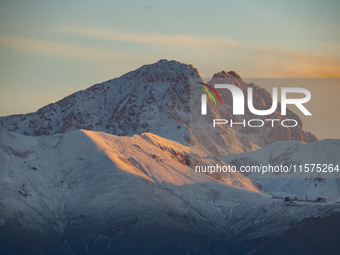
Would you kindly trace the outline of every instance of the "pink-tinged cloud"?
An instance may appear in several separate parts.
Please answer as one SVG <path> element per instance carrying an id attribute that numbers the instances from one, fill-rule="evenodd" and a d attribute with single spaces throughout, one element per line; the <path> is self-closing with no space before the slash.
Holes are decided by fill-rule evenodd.
<path id="1" fill-rule="evenodd" d="M 303 78 L 335 78 L 340 77 L 340 60 L 324 52 L 308 52 L 290 49 L 286 47 L 279 49 L 267 46 L 267 47 L 252 49 L 250 48 L 246 50 L 249 54 L 254 56 L 254 58 L 259 59 L 258 64 L 258 73 L 262 70 L 267 70 L 267 72 L 271 74 L 271 77 L 280 77 Z M 261 77 L 257 75 L 256 77 Z"/>

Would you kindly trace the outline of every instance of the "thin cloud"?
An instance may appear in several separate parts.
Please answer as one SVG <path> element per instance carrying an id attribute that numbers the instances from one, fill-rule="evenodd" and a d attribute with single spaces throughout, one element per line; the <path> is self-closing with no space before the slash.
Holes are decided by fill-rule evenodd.
<path id="1" fill-rule="evenodd" d="M 117 30 L 109 30 L 86 28 L 74 27 L 72 28 L 59 28 L 58 30 L 61 32 L 75 35 L 105 40 L 114 41 L 118 41 L 138 43 L 152 44 L 184 48 L 203 47 L 212 47 L 214 48 L 219 47 L 236 48 L 241 46 L 242 44 L 233 40 L 229 38 L 207 37 L 198 37 L 182 35 L 173 35 L 157 34 L 147 35 L 139 33 L 128 33 Z"/>
<path id="2" fill-rule="evenodd" d="M 195 60 L 194 65 L 199 66 L 204 73 L 213 73 L 229 67 L 238 72 L 244 77 L 294 77 L 313 78 L 311 77 L 329 78 L 340 77 L 340 62 L 336 55 L 331 56 L 325 52 L 311 52 L 284 47 L 276 48 L 270 45 L 263 46 L 258 43 L 249 43 L 237 42 L 228 38 L 202 38 L 190 36 L 178 35 L 147 35 L 121 32 L 117 30 L 98 30 L 82 28 L 64 28 L 59 30 L 61 31 L 80 36 L 95 38 L 103 40 L 111 40 L 153 45 L 157 44 L 164 47 L 161 53 L 152 54 L 152 49 L 146 52 L 134 46 L 134 52 L 141 52 L 137 55 L 126 52 L 114 50 L 110 48 L 88 47 L 73 44 L 59 43 L 48 41 L 36 40 L 28 38 L 5 36 L 0 36 L 0 46 L 33 53 L 95 61 L 114 62 L 125 65 L 137 67 L 146 63 L 156 61 L 161 58 L 167 57 L 171 59 L 182 61 L 186 60 L 190 62 Z"/>
<path id="3" fill-rule="evenodd" d="M 49 41 L 37 40 L 27 38 L 8 36 L 0 36 L 0 46 L 22 51 L 54 56 L 69 57 L 78 59 L 95 60 L 115 59 L 122 60 L 128 58 L 125 54 L 120 52 L 109 49 L 102 49 L 86 47 L 72 44 L 58 43 L 53 42 Z"/>
<path id="4" fill-rule="evenodd" d="M 309 52 L 302 49 L 289 49 L 287 46 L 279 48 L 269 45 L 251 42 L 246 43 L 229 38 L 219 37 L 198 37 L 182 35 L 173 35 L 157 34 L 147 35 L 139 33 L 129 33 L 116 30 L 108 30 L 78 27 L 73 27 L 69 28 L 59 28 L 59 32 L 80 36 L 104 40 L 156 45 L 166 47 L 164 53 L 172 50 L 168 48 L 182 49 L 186 50 L 186 56 L 196 54 L 195 50 L 199 49 L 201 56 L 208 52 L 214 58 L 214 62 L 224 62 L 224 59 L 240 69 L 244 73 L 248 76 L 257 77 L 326 77 L 340 77 L 340 60 L 323 52 Z M 183 57 L 180 53 L 178 57 L 174 51 L 173 55 L 180 60 Z M 210 66 L 214 66 L 214 63 L 209 63 Z"/>
<path id="5" fill-rule="evenodd" d="M 259 59 L 258 64 L 257 73 L 260 70 L 266 70 L 267 74 L 270 73 L 271 77 L 314 78 L 320 77 L 327 78 L 333 78 L 340 77 L 340 60 L 331 57 L 324 52 L 304 52 L 290 49 L 286 47 L 282 49 L 277 49 L 270 47 L 260 48 L 252 49 L 248 48 L 247 51 L 255 57 L 253 58 Z"/>

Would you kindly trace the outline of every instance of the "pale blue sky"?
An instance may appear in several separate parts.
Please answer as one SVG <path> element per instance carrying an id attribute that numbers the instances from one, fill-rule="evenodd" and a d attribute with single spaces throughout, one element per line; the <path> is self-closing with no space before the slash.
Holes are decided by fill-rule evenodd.
<path id="1" fill-rule="evenodd" d="M 18 113 L 32 112 L 49 103 L 54 102 L 73 92 L 122 75 L 143 65 L 152 63 L 164 58 L 194 65 L 201 73 L 202 77 L 210 77 L 216 72 L 223 70 L 234 70 L 243 77 L 340 77 L 340 1 L 336 0 L 318 1 L 314 0 L 286 1 L 213 1 L 93 1 L 5 0 L 0 0 L 0 116 Z"/>

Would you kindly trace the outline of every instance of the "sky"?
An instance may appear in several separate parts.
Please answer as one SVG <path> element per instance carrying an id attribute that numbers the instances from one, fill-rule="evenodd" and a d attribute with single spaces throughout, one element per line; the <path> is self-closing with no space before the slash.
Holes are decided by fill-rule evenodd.
<path id="1" fill-rule="evenodd" d="M 98 83 L 120 76 L 145 64 L 150 64 L 162 59 L 175 60 L 195 66 L 203 77 L 211 77 L 215 72 L 235 70 L 242 78 L 340 78 L 340 0 L 323 0 L 275 1 L 271 0 L 245 1 L 241 0 L 235 1 L 218 0 L 204 1 L 167 1 L 163 0 L 131 1 L 100 0 L 96 1 L 76 0 L 71 1 L 29 0 L 0 0 L 0 116 L 32 112 L 51 102 L 55 102 L 72 93 Z M 336 93 L 330 89 L 329 94 Z"/>

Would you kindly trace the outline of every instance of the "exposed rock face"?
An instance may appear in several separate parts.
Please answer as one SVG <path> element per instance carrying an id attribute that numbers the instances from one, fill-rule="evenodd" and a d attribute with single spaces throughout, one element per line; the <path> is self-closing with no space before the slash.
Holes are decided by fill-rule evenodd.
<path id="1" fill-rule="evenodd" d="M 68 132 L 74 130 L 81 129 L 101 131 L 111 134 L 128 136 L 148 132 L 182 143 L 189 143 L 190 138 L 195 140 L 195 132 L 191 132 L 190 121 L 190 93 L 191 83 L 193 79 L 204 82 L 196 68 L 191 65 L 187 65 L 174 61 L 161 60 L 154 64 L 143 66 L 118 78 L 95 85 L 85 90 L 79 91 L 55 103 L 50 104 L 33 113 L 0 117 L 0 125 L 6 130 L 32 136 L 48 135 Z M 268 144 L 280 140 L 295 140 L 309 142 L 318 140 L 312 134 L 303 132 L 300 118 L 289 110 L 286 117 L 296 119 L 299 123 L 298 127 L 292 128 L 277 127 L 273 128 L 261 128 L 261 132 L 256 128 L 236 128 L 224 127 L 219 131 L 215 130 L 216 137 L 209 135 L 204 127 L 200 127 L 199 136 L 206 136 L 204 146 L 217 156 L 225 154 L 251 151 Z M 246 96 L 248 86 L 252 86 L 254 90 L 254 101 L 258 109 L 264 109 L 271 105 L 271 97 L 270 93 L 253 84 L 247 84 L 234 72 L 223 72 L 214 75 L 209 84 L 224 78 L 241 88 Z M 220 109 L 211 104 L 214 113 L 208 116 L 211 120 L 215 118 L 236 118 L 231 115 L 231 94 L 224 90 L 221 97 L 227 107 Z M 271 118 L 282 119 L 279 107 Z M 244 118 L 254 118 L 248 109 Z"/>

